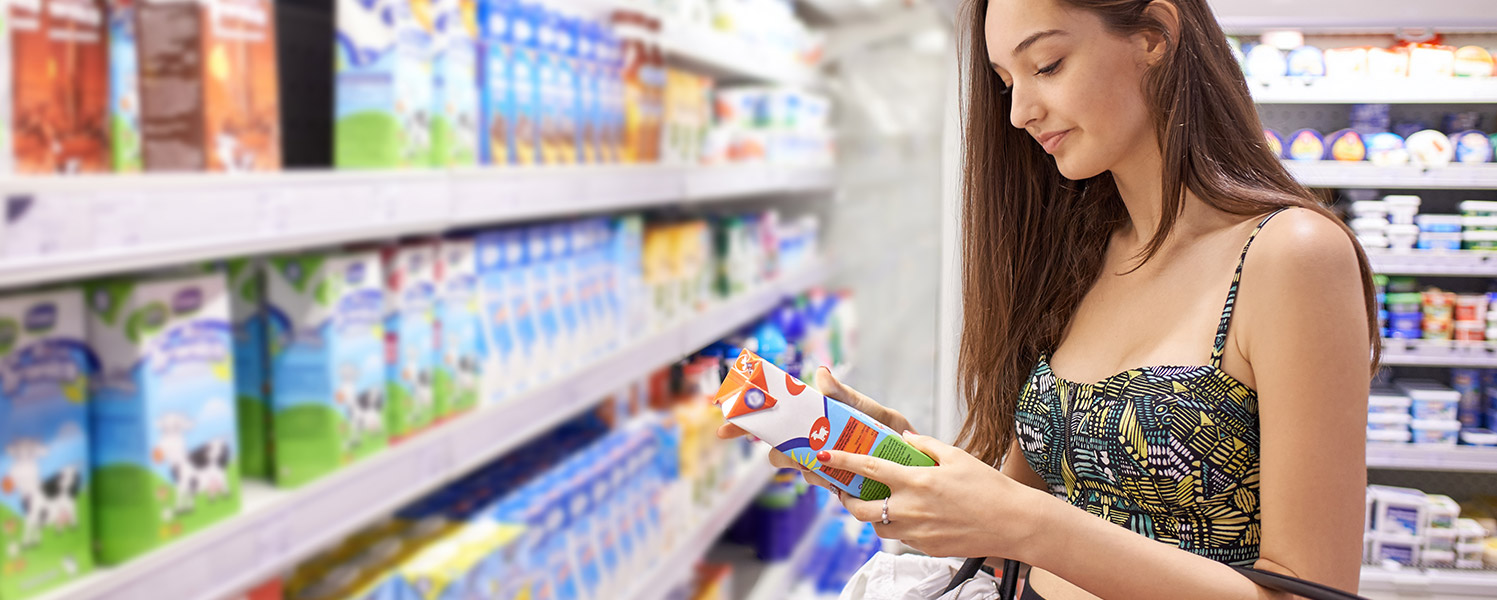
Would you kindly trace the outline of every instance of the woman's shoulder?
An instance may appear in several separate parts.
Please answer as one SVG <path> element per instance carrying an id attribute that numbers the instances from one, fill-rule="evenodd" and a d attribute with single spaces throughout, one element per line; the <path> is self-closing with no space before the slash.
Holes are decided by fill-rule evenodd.
<path id="1" fill-rule="evenodd" d="M 1327 213 L 1303 207 L 1292 207 L 1272 216 L 1253 239 L 1243 265 L 1243 279 L 1256 281 L 1255 285 L 1282 286 L 1287 289 L 1316 289 L 1339 288 L 1352 281 L 1360 287 L 1361 269 L 1355 240 L 1344 226 L 1333 216 Z M 1266 216 L 1253 219 L 1262 221 Z"/>

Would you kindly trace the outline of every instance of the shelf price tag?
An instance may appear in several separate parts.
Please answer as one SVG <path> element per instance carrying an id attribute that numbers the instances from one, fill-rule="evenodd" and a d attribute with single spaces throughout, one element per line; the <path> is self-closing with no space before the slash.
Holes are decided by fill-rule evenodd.
<path id="1" fill-rule="evenodd" d="M 87 250 L 90 246 L 89 232 L 92 222 L 93 195 L 84 193 L 47 195 L 20 193 L 5 196 L 4 254 L 6 258 L 34 258 Z"/>

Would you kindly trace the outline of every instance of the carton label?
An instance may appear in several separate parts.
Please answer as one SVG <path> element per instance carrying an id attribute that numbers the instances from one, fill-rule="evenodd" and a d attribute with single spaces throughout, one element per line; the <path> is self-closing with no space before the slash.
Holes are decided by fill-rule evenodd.
<path id="1" fill-rule="evenodd" d="M 434 357 L 435 348 L 436 260 L 436 245 L 429 243 L 416 243 L 388 249 L 384 252 L 384 270 L 386 277 L 385 350 L 392 436 L 399 437 L 414 433 L 431 424 L 436 416 Z"/>

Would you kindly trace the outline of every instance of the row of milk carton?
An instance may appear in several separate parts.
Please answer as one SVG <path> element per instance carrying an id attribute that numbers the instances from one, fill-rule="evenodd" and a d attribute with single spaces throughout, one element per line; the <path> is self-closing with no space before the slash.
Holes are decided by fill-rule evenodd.
<path id="1" fill-rule="evenodd" d="M 626 75 L 633 91 L 630 101 L 636 108 L 659 105 L 660 94 L 645 92 L 663 87 L 663 62 L 643 60 L 646 31 L 621 23 L 619 28 L 539 3 L 497 0 L 337 0 L 334 165 L 355 168 L 529 164 L 615 163 L 625 159 Z"/>
<path id="2" fill-rule="evenodd" d="M 645 304 L 639 274 L 639 217 L 520 226 L 470 237 L 231 261 L 203 269 L 90 282 L 79 288 L 16 295 L 0 301 L 0 494 L 0 531 L 6 568 L 0 575 L 0 600 L 40 592 L 88 570 L 93 562 L 118 563 L 238 512 L 239 476 L 268 476 L 289 487 L 315 479 L 447 417 L 563 375 L 629 335 L 628 311 Z"/>

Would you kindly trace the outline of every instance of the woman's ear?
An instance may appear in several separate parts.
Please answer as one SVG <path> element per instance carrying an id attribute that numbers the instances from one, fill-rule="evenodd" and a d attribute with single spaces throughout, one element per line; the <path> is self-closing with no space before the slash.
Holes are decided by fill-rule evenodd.
<path id="1" fill-rule="evenodd" d="M 1135 35 L 1134 38 L 1142 54 L 1141 59 L 1145 66 L 1152 66 L 1164 57 L 1174 41 L 1178 40 L 1181 26 L 1178 8 L 1171 0 L 1153 0 L 1144 8 L 1143 15 L 1144 22 L 1156 25 Z"/>

